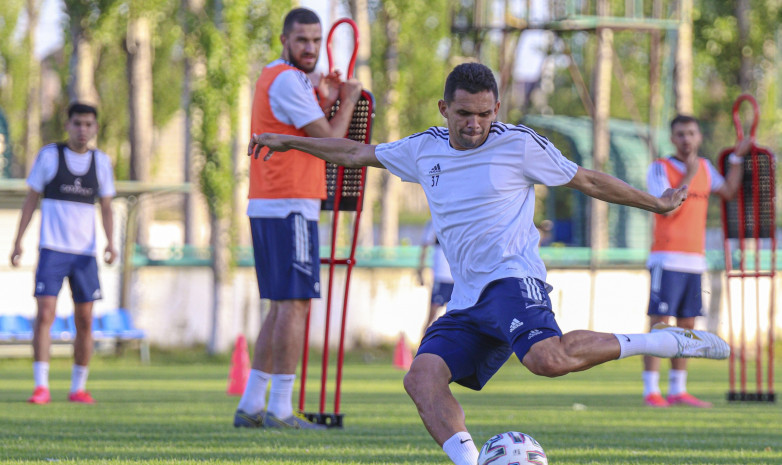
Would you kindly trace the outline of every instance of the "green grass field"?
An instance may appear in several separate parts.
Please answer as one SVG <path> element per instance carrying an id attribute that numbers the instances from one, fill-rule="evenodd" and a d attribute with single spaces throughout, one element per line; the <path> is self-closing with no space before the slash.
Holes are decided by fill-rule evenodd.
<path id="1" fill-rule="evenodd" d="M 376 351 L 350 354 L 345 370 L 341 411 L 346 415 L 344 430 L 313 431 L 251 430 L 234 428 L 231 420 L 239 398 L 225 395 L 229 365 L 228 357 L 208 358 L 198 350 L 185 354 L 153 354 L 151 366 L 142 366 L 131 353 L 119 358 L 100 356 L 93 360 L 88 388 L 99 403 L 93 406 L 73 405 L 65 401 L 70 381 L 70 359 L 54 359 L 50 375 L 53 400 L 48 406 L 36 406 L 25 403 L 32 390 L 32 372 L 30 359 L 0 359 L 0 463 L 52 462 L 153 464 L 166 463 L 361 464 L 447 464 L 451 462 L 427 434 L 402 387 L 403 372 L 393 368 L 388 353 Z M 691 363 L 689 390 L 716 404 L 713 409 L 672 408 L 654 411 L 641 405 L 640 358 L 610 363 L 585 372 L 554 379 L 539 378 L 529 373 L 513 358 L 481 393 L 454 386 L 454 392 L 465 408 L 468 426 L 478 446 L 494 434 L 510 430 L 527 432 L 541 442 L 552 464 L 635 464 L 654 465 L 689 464 L 782 465 L 782 408 L 777 404 L 729 404 L 724 400 L 727 387 L 727 363 L 701 360 Z M 311 377 L 307 410 L 317 410 L 317 370 Z"/>

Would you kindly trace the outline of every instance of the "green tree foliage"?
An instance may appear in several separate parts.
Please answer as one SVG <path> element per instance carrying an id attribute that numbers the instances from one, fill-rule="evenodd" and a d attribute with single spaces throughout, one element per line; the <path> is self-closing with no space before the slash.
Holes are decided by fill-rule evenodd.
<path id="1" fill-rule="evenodd" d="M 450 16 L 452 0 L 434 0 L 427 2 L 412 0 L 384 0 L 383 2 L 371 3 L 373 23 L 372 30 L 372 53 L 370 64 L 372 69 L 373 93 L 378 98 L 385 94 L 389 81 L 384 62 L 388 41 L 385 31 L 387 18 L 380 10 L 385 9 L 388 15 L 395 17 L 400 24 L 398 49 L 399 78 L 397 84 L 399 95 L 399 131 L 402 136 L 425 130 L 429 127 L 442 125 L 443 121 L 437 108 L 437 101 L 441 98 L 445 78 L 452 68 L 450 32 L 451 20 Z M 374 138 L 379 141 L 384 141 L 388 131 L 384 126 L 386 108 L 378 101 L 375 123 Z"/>
<path id="2" fill-rule="evenodd" d="M 25 4 L 24 0 L 5 0 L 0 11 L 0 104 L 9 124 L 12 148 L 14 153 L 23 156 L 20 144 L 25 129 L 23 124 L 26 104 L 26 77 L 28 73 L 28 62 L 27 58 L 31 52 L 27 43 L 14 35 Z M 15 173 L 19 175 L 24 173 Z"/>
<path id="3" fill-rule="evenodd" d="M 750 80 L 748 92 L 756 97 L 761 108 L 761 122 L 758 132 L 759 143 L 773 146 L 778 152 L 780 138 L 782 134 L 782 110 L 780 106 L 780 88 L 778 83 L 779 51 L 779 25 L 782 20 L 782 4 L 772 0 L 751 0 L 748 5 L 749 35 L 745 44 L 740 41 L 734 1 L 721 0 L 695 2 L 694 23 L 695 112 L 706 124 L 705 148 L 710 154 L 733 144 L 735 140 L 731 110 L 735 98 L 740 95 L 739 74 L 742 56 L 750 58 Z M 749 120 L 748 114 L 742 113 L 745 121 Z"/>

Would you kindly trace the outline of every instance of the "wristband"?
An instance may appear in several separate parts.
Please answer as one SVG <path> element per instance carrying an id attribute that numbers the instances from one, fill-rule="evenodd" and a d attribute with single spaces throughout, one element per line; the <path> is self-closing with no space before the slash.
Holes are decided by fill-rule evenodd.
<path id="1" fill-rule="evenodd" d="M 738 165 L 743 164 L 744 158 L 744 157 L 739 156 L 734 153 L 731 153 L 728 158 L 729 163 L 734 165 Z"/>

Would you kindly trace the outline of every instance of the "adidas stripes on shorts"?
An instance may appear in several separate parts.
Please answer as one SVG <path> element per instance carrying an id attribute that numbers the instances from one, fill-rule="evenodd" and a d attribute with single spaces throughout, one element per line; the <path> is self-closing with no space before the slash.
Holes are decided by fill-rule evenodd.
<path id="1" fill-rule="evenodd" d="M 417 353 L 431 353 L 442 357 L 451 371 L 452 381 L 474 390 L 480 390 L 514 352 L 521 361 L 535 343 L 548 338 L 562 335 L 551 309 L 551 303 L 543 282 L 536 278 L 506 278 L 494 281 L 487 285 L 475 305 L 465 309 L 450 310 L 432 324 L 426 332 Z"/>

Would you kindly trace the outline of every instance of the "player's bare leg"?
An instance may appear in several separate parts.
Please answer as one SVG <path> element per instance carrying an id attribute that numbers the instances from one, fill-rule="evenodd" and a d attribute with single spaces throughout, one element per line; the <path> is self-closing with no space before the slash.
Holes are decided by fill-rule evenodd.
<path id="1" fill-rule="evenodd" d="M 472 465 L 476 462 L 478 455 L 478 450 L 467 430 L 465 423 L 465 415 L 461 406 L 452 394 L 448 385 L 451 378 L 450 370 L 441 357 L 433 354 L 424 353 L 416 356 L 404 380 L 405 389 L 417 407 L 419 415 L 430 434 L 454 463 L 458 465 L 467 464 Z"/>
<path id="2" fill-rule="evenodd" d="M 448 386 L 451 378 L 450 370 L 441 357 L 433 354 L 424 353 L 416 356 L 409 370 L 404 379 L 404 387 L 416 406 L 419 414 L 426 428 L 437 443 L 442 446 L 445 441 L 459 431 L 467 431 L 464 412 L 460 405 L 451 392 Z"/>
<path id="3" fill-rule="evenodd" d="M 275 327 L 275 323 L 278 313 L 278 301 L 270 301 L 270 310 L 263 322 L 259 331 L 254 348 L 253 359 L 251 365 L 252 369 L 259 370 L 268 373 L 272 373 L 273 336 Z"/>
<path id="4" fill-rule="evenodd" d="M 51 339 L 50 330 L 55 317 L 56 307 L 56 296 L 40 296 L 36 298 L 37 302 L 37 314 L 33 328 L 33 340 L 32 342 L 35 362 L 49 362 L 50 358 L 50 351 Z"/>
<path id="5" fill-rule="evenodd" d="M 92 316 L 93 302 L 87 302 L 85 303 L 79 303 L 75 304 L 74 315 L 74 321 L 76 328 L 76 334 L 74 342 L 74 364 L 86 367 L 90 362 L 93 348 L 92 325 Z"/>
<path id="6" fill-rule="evenodd" d="M 50 332 L 51 326 L 55 317 L 56 305 L 56 296 L 40 296 L 36 298 L 37 302 L 37 314 L 33 328 L 33 338 L 32 342 L 34 357 L 33 369 L 35 384 L 35 389 L 32 396 L 27 401 L 34 404 L 46 404 L 50 402 L 50 397 L 48 380 L 51 337 Z"/>
<path id="7" fill-rule="evenodd" d="M 93 302 L 85 302 L 81 303 L 75 303 L 74 314 L 74 321 L 76 328 L 76 334 L 74 342 L 74 364 L 72 368 L 72 375 L 69 399 L 72 402 L 87 404 L 93 404 L 94 400 L 86 389 L 86 383 L 89 370 L 88 366 L 91 358 L 93 342 L 92 333 L 92 314 Z"/>
<path id="8" fill-rule="evenodd" d="M 645 404 L 651 407 L 662 408 L 669 407 L 668 403 L 662 395 L 659 388 L 659 374 L 661 363 L 661 358 L 650 356 L 644 356 L 643 361 L 644 371 L 642 375 L 644 384 L 644 400 Z M 659 323 L 669 324 L 670 317 L 665 315 L 649 315 L 649 331 L 655 325 Z M 683 359 L 671 359 L 672 363 L 675 360 L 685 360 Z"/>
<path id="9" fill-rule="evenodd" d="M 535 374 L 551 377 L 561 376 L 571 372 L 585 370 L 602 363 L 619 358 L 638 355 L 648 355 L 667 358 L 682 357 L 698 357 L 714 359 L 725 359 L 729 354 L 729 346 L 717 336 L 704 331 L 694 331 L 668 326 L 659 328 L 655 327 L 650 333 L 636 334 L 614 334 L 580 330 L 570 332 L 560 337 L 552 337 L 535 343 L 523 358 L 522 363 Z"/>
<path id="10" fill-rule="evenodd" d="M 602 363 L 619 358 L 621 348 L 616 336 L 609 333 L 601 333 L 583 330 L 577 330 L 565 334 L 561 337 L 552 337 L 535 343 L 523 358 L 522 362 L 532 373 L 543 376 L 552 377 L 561 376 L 571 372 L 585 370 Z"/>
<path id="11" fill-rule="evenodd" d="M 304 333 L 306 326 L 306 319 L 310 304 L 310 300 L 297 299 L 293 300 L 277 301 L 278 310 L 274 325 L 273 340 L 272 373 L 295 373 L 302 354 Z"/>

